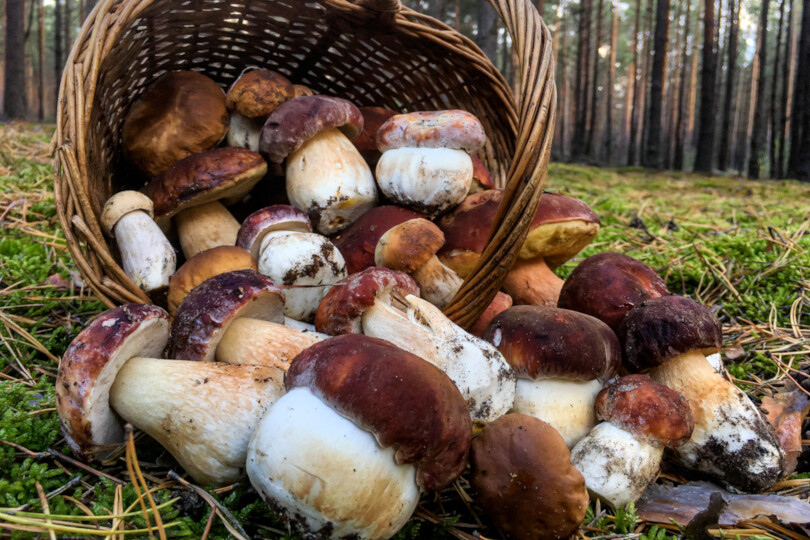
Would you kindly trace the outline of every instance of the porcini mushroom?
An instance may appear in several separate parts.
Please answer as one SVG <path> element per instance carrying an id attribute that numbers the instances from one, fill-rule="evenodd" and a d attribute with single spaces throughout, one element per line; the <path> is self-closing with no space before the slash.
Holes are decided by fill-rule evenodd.
<path id="1" fill-rule="evenodd" d="M 569 450 L 556 430 L 541 420 L 521 414 L 508 414 L 497 419 L 485 427 L 472 442 L 470 456 L 471 474 L 470 479 L 475 495 L 474 500 L 508 537 L 517 540 L 562 540 L 573 534 L 582 522 L 588 507 L 589 500 L 583 477 L 571 464 Z"/>
<path id="2" fill-rule="evenodd" d="M 605 382 L 615 375 L 621 363 L 621 347 L 613 331 L 602 322 L 590 316 L 567 310 L 534 306 L 515 306 L 504 311 L 493 318 L 483 337 L 501 352 L 518 377 L 513 411 L 542 419 L 559 431 L 569 448 L 573 446 L 596 424 L 593 407 L 597 395 Z"/>
<path id="3" fill-rule="evenodd" d="M 673 456 L 680 465 L 709 475 L 721 482 L 741 491 L 759 492 L 769 488 L 780 478 L 784 465 L 784 455 L 771 427 L 745 393 L 717 372 L 705 357 L 721 351 L 722 331 L 719 323 L 707 308 L 690 299 L 677 296 L 664 296 L 647 300 L 631 310 L 622 321 L 617 333 L 623 345 L 624 366 L 631 371 L 649 370 L 650 378 L 680 393 L 688 400 L 695 418 L 694 431 L 690 440 L 673 451 Z"/>
<path id="4" fill-rule="evenodd" d="M 200 73 L 189 71 L 168 72 L 156 80 L 132 106 L 124 121 L 121 134 L 123 153 L 140 171 L 150 177 L 158 176 L 167 170 L 176 162 L 190 155 L 208 150 L 216 146 L 225 137 L 228 127 L 228 112 L 226 107 L 224 91 L 211 79 Z"/>
<path id="5" fill-rule="evenodd" d="M 359 109 L 364 118 L 363 130 L 353 142 L 355 146 L 372 169 L 374 169 L 382 153 L 377 149 L 376 138 L 377 131 L 387 120 L 398 113 L 395 111 L 381 107 L 360 107 Z"/>
<path id="6" fill-rule="evenodd" d="M 84 459 L 100 458 L 125 439 L 123 422 L 128 422 L 150 435 L 168 450 L 197 483 L 220 486 L 235 482 L 244 475 L 248 442 L 261 415 L 284 392 L 282 372 L 274 367 L 241 366 L 159 359 L 169 337 L 168 315 L 164 310 L 152 305 L 129 304 L 105 312 L 80 333 L 68 348 L 60 363 L 56 384 L 56 404 L 63 432 L 71 450 Z"/>
<path id="7" fill-rule="evenodd" d="M 169 280 L 176 268 L 176 258 L 174 249 L 153 219 L 153 203 L 147 196 L 135 191 L 122 191 L 112 196 L 105 204 L 100 219 L 102 226 L 107 234 L 116 238 L 124 271 L 137 286 L 148 293 L 169 286 Z"/>
<path id="8" fill-rule="evenodd" d="M 444 243 L 444 235 L 436 225 L 425 219 L 417 218 L 392 227 L 379 238 L 375 251 L 375 263 L 379 266 L 395 269 L 410 274 L 419 285 L 423 298 L 440 308 L 444 308 L 452 299 L 464 281 L 455 272 L 441 263 L 435 255 Z"/>
<path id="9" fill-rule="evenodd" d="M 291 287 L 286 290 L 285 316 L 304 322 L 312 321 L 320 303 L 329 290 L 329 286 L 347 276 L 345 262 L 339 250 L 325 237 L 311 232 L 309 220 L 302 211 L 287 205 L 277 205 L 258 210 L 245 219 L 238 234 L 237 244 L 255 254 L 260 272 L 279 284 Z"/>
<path id="10" fill-rule="evenodd" d="M 307 537 L 389 539 L 406 523 L 418 503 L 420 490 L 438 490 L 455 480 L 465 467 L 472 429 L 464 401 L 452 382 L 438 369 L 419 358 L 383 341 L 360 335 L 343 335 L 318 343 L 295 358 L 285 380 L 287 392 L 264 416 L 250 443 L 246 470 L 254 487 L 292 530 Z"/>
<path id="11" fill-rule="evenodd" d="M 473 179 L 469 194 L 471 195 L 483 191 L 497 189 L 494 180 L 485 164 L 475 155 L 470 155 L 473 166 Z"/>
<path id="12" fill-rule="evenodd" d="M 273 71 L 253 67 L 245 69 L 232 85 L 227 94 L 226 99 L 227 106 L 231 113 L 228 135 L 228 146 L 246 148 L 258 153 L 261 130 L 268 116 L 282 103 L 296 96 L 293 84 L 283 76 Z"/>
<path id="13" fill-rule="evenodd" d="M 377 202 L 376 184 L 367 164 L 351 142 L 362 130 L 363 118 L 357 107 L 343 99 L 318 95 L 296 98 L 282 104 L 270 115 L 261 132 L 260 151 L 271 163 L 280 164 L 286 159 L 286 176 L 287 194 L 292 205 L 307 213 L 318 232 L 330 235 L 348 226 Z"/>
<path id="14" fill-rule="evenodd" d="M 260 155 L 242 148 L 224 147 L 190 156 L 176 163 L 162 175 L 150 181 L 142 190 L 155 204 L 155 214 L 158 220 L 166 220 L 175 216 L 181 245 L 187 259 L 202 251 L 221 245 L 234 245 L 240 225 L 220 201 L 235 202 L 245 195 L 267 173 L 267 165 Z"/>
<path id="15" fill-rule="evenodd" d="M 384 194 L 398 205 L 408 207 L 433 217 L 461 203 L 468 194 L 472 181 L 473 165 L 469 154 L 476 152 L 484 146 L 486 138 L 482 125 L 475 116 L 465 111 L 455 110 L 428 112 L 416 112 L 392 116 L 377 131 L 377 147 L 382 154 L 376 166 L 377 183 Z"/>
<path id="16" fill-rule="evenodd" d="M 582 473 L 589 491 L 616 509 L 640 498 L 647 487 L 657 476 L 665 447 L 674 448 L 684 444 L 692 434 L 694 421 L 688 401 L 679 393 L 642 375 L 629 375 L 609 383 L 597 396 L 595 407 L 597 418 L 602 421 L 571 450 L 571 462 Z"/>

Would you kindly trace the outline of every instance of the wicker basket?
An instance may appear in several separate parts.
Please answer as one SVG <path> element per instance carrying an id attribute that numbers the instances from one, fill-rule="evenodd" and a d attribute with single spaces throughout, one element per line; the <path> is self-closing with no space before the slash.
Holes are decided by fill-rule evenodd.
<path id="1" fill-rule="evenodd" d="M 282 73 L 294 82 L 311 86 L 315 91 L 347 98 L 359 106 L 376 105 L 404 111 L 458 108 L 473 112 L 481 119 L 489 139 L 481 157 L 490 168 L 498 185 L 506 190 L 498 216 L 497 226 L 482 259 L 445 312 L 459 324 L 468 325 L 477 318 L 496 293 L 524 238 L 538 203 L 550 153 L 556 99 L 550 33 L 529 0 L 490 0 L 512 36 L 520 63 L 521 83 L 517 107 L 507 84 L 476 44 L 446 25 L 400 5 L 399 0 L 102 0 L 88 18 L 72 49 L 61 83 L 54 148 L 56 153 L 55 200 L 67 243 L 81 274 L 98 297 L 108 305 L 150 301 L 121 270 L 114 245 L 102 234 L 98 214 L 108 196 L 127 185 L 127 174 L 120 165 L 120 132 L 128 108 L 150 83 L 168 70 L 200 70 L 226 88 L 247 65 L 259 65 Z"/>

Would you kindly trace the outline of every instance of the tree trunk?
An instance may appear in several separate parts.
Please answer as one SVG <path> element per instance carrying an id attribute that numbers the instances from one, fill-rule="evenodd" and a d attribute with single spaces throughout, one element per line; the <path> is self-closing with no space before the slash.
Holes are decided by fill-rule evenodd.
<path id="1" fill-rule="evenodd" d="M 585 153 L 588 157 L 593 155 L 593 141 L 599 126 L 598 117 L 599 70 L 599 59 L 600 61 L 599 49 L 602 43 L 603 11 L 604 0 L 598 0 L 598 4 L 596 16 L 596 41 L 593 47 L 593 79 L 590 105 L 591 113 L 591 117 L 590 128 L 587 132 Z M 597 150 L 595 158 L 599 159 Z"/>
<path id="2" fill-rule="evenodd" d="M 583 155 L 586 131 L 587 111 L 589 79 L 589 72 L 588 67 L 590 50 L 591 0 L 581 0 L 579 12 L 578 44 L 577 51 L 577 70 L 575 86 L 576 114 L 574 136 L 572 143 L 573 159 L 580 159 Z"/>
<path id="3" fill-rule="evenodd" d="M 701 92 L 700 121 L 695 170 L 700 172 L 711 173 L 712 169 L 712 151 L 714 140 L 715 96 L 714 81 L 715 83 L 716 56 L 714 50 L 715 39 L 714 0 L 705 0 L 704 7 L 704 35 L 702 56 L 703 62 L 701 73 Z"/>
<path id="4" fill-rule="evenodd" d="M 5 11 L 6 33 L 4 68 L 5 75 L 4 82 L 4 116 L 11 119 L 25 117 L 27 113 L 25 68 L 24 53 L 25 49 L 24 44 L 24 22 L 25 18 L 24 9 L 24 0 L 5 0 Z"/>
<path id="5" fill-rule="evenodd" d="M 627 71 L 628 87 L 626 95 L 625 118 L 626 125 L 625 129 L 627 142 L 627 164 L 632 165 L 635 160 L 634 143 L 638 112 L 637 88 L 640 83 L 639 78 L 640 74 L 639 70 L 638 53 L 639 46 L 638 39 L 640 29 L 640 25 L 642 6 L 642 0 L 637 0 L 633 35 L 631 37 L 631 48 L 632 60 Z"/>
<path id="6" fill-rule="evenodd" d="M 757 85 L 757 91 L 756 106 L 754 116 L 754 129 L 751 137 L 747 171 L 748 178 L 758 179 L 760 175 L 760 165 L 767 128 L 768 112 L 768 102 L 766 98 L 767 46 L 767 33 L 769 0 L 762 0 L 759 33 L 756 53 L 760 67 Z"/>
<path id="7" fill-rule="evenodd" d="M 64 16 L 63 20 L 64 24 L 65 52 L 66 57 L 69 56 L 69 52 L 72 46 L 73 39 L 72 32 L 73 25 L 72 24 L 72 6 L 71 4 L 72 0 L 64 0 Z"/>
<path id="8" fill-rule="evenodd" d="M 428 3 L 427 14 L 432 17 L 440 21 L 444 22 L 446 13 L 446 0 L 429 0 Z M 67 3 L 70 0 L 66 0 Z"/>
<path id="9" fill-rule="evenodd" d="M 544 17 L 545 0 L 537 0 L 536 8 L 541 17 L 545 18 Z"/>
<path id="10" fill-rule="evenodd" d="M 54 0 L 54 62 L 55 84 L 55 89 L 54 96 L 55 102 L 58 102 L 59 90 L 61 83 L 62 74 L 64 62 L 63 53 L 63 38 L 62 29 L 63 31 L 62 17 L 61 0 Z"/>
<path id="11" fill-rule="evenodd" d="M 781 129 L 780 138 L 783 143 L 779 146 L 777 159 L 781 173 L 779 178 L 785 178 L 786 174 L 786 167 L 785 158 L 787 154 L 786 149 L 790 135 L 790 114 L 793 98 L 793 80 L 795 75 L 796 59 L 797 34 L 795 31 L 795 26 L 797 6 L 794 0 L 790 0 L 790 6 L 787 35 L 786 38 L 786 52 L 782 75 L 785 100 L 782 108 Z"/>
<path id="12" fill-rule="evenodd" d="M 38 13 L 38 104 L 38 120 L 43 121 L 45 117 L 45 61 L 46 53 L 45 49 L 46 45 L 45 16 L 44 0 L 39 0 L 37 9 Z"/>
<path id="13" fill-rule="evenodd" d="M 567 156 L 568 116 L 569 89 L 567 64 L 566 63 L 567 39 L 567 4 L 566 0 L 561 0 L 562 8 L 558 11 L 560 19 L 559 20 L 560 47 L 558 53 L 558 63 L 560 67 L 561 86 L 563 90 L 560 99 L 560 113 L 558 116 L 558 122 L 560 129 L 560 152 L 564 160 Z"/>
<path id="14" fill-rule="evenodd" d="M 739 0 L 731 0 L 729 4 L 729 26 L 727 44 L 728 54 L 725 87 L 725 96 L 721 119 L 722 128 L 720 135 L 718 166 L 719 170 L 723 171 L 728 170 L 730 149 L 733 139 L 729 140 L 732 133 L 727 129 L 735 103 L 734 88 L 735 75 L 737 66 L 738 46 L 739 14 L 741 5 Z"/>
<path id="15" fill-rule="evenodd" d="M 687 0 L 686 11 L 686 16 L 680 66 L 681 67 L 680 82 L 677 99 L 676 114 L 674 122 L 675 136 L 673 159 L 673 168 L 677 170 L 683 170 L 684 166 L 684 144 L 687 126 L 686 117 L 684 113 L 684 108 L 686 97 L 687 82 L 688 50 L 691 14 L 692 8 L 691 1 Z"/>
<path id="16" fill-rule="evenodd" d="M 653 53 L 653 36 L 654 32 L 653 19 L 653 15 L 655 8 L 653 0 L 649 0 L 647 7 L 645 38 L 645 43 L 643 56 L 644 60 L 641 79 L 642 83 L 641 88 L 640 109 L 640 123 L 638 131 L 639 139 L 636 146 L 637 152 L 642 153 L 646 147 L 646 142 L 649 130 L 649 99 L 651 67 L 651 61 Z M 639 157 L 636 161 L 641 161 L 644 157 Z"/>
<path id="17" fill-rule="evenodd" d="M 497 60 L 497 51 L 498 39 L 496 19 L 497 15 L 491 5 L 485 0 L 478 0 L 477 18 L 478 20 L 478 32 L 476 42 L 477 44 L 487 56 L 494 65 Z"/>
<path id="18" fill-rule="evenodd" d="M 661 126 L 663 106 L 663 82 L 666 66 L 669 14 L 669 0 L 658 0 L 657 5 L 653 63 L 651 77 L 649 130 L 644 155 L 644 163 L 646 167 L 655 168 L 661 168 Z"/>
<path id="19" fill-rule="evenodd" d="M 454 7 L 454 11 L 453 26 L 456 31 L 461 31 L 461 0 L 455 0 Z"/>
<path id="20" fill-rule="evenodd" d="M 616 50 L 617 46 L 618 22 L 618 0 L 612 0 L 612 19 L 610 45 L 608 73 L 608 77 L 606 87 L 606 100 L 605 115 L 604 148 L 603 153 L 607 160 L 608 164 L 614 162 L 613 155 L 614 146 L 613 141 L 618 137 L 614 137 L 612 117 L 613 115 L 613 99 L 615 80 Z"/>
<path id="21" fill-rule="evenodd" d="M 689 92 L 689 100 L 687 104 L 688 118 L 688 135 L 685 144 L 694 145 L 696 141 L 695 130 L 695 123 L 697 108 L 697 79 L 698 69 L 699 47 L 698 31 L 702 17 L 702 11 L 704 3 L 698 1 L 698 13 L 693 40 L 691 58 Z"/>
<path id="22" fill-rule="evenodd" d="M 97 2 L 97 0 L 84 0 L 85 10 L 85 16 L 89 15 L 91 13 L 95 6 Z"/>
<path id="23" fill-rule="evenodd" d="M 790 158 L 789 176 L 806 182 L 810 180 L 810 0 L 803 0 L 801 27 L 797 54 L 797 70 L 793 94 L 794 99 L 792 108 Z"/>
<path id="24" fill-rule="evenodd" d="M 775 55 L 773 66 L 771 86 L 771 99 L 770 103 L 771 117 L 771 135 L 769 149 L 769 163 L 770 167 L 769 174 L 770 178 L 780 178 L 782 172 L 777 159 L 777 147 L 781 146 L 782 142 L 779 137 L 780 129 L 780 121 L 782 116 L 780 108 L 783 104 L 783 100 L 777 100 L 781 90 L 780 85 L 779 68 L 781 60 L 781 51 L 784 18 L 785 0 L 779 0 L 780 5 Z"/>
<path id="25" fill-rule="evenodd" d="M 664 88 L 664 92 L 666 99 L 666 121 L 662 123 L 661 133 L 665 135 L 661 141 L 661 153 L 665 169 L 671 169 L 672 167 L 675 133 L 677 129 L 677 98 L 679 94 L 679 87 L 682 86 L 680 57 L 681 45 L 680 39 L 686 39 L 686 31 L 684 26 L 681 22 L 684 7 L 688 0 L 678 0 L 676 14 L 673 20 L 675 26 L 670 34 L 668 49 L 668 56 L 666 81 L 669 81 Z"/>

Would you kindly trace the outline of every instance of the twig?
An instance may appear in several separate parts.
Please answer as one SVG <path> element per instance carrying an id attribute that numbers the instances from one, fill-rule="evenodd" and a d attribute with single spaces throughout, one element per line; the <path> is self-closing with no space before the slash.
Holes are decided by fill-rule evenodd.
<path id="1" fill-rule="evenodd" d="M 171 469 L 168 473 L 169 478 L 176 481 L 185 487 L 194 491 L 210 505 L 216 507 L 217 513 L 230 533 L 239 540 L 248 540 L 249 536 L 232 513 L 218 501 L 203 489 L 195 485 L 190 483 L 178 475 Z M 223 515 L 228 517 L 226 519 Z"/>

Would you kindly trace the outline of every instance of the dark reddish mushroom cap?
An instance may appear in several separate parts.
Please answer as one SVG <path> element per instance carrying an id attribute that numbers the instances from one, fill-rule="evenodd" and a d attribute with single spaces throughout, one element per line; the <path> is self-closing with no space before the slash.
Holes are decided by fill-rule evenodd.
<path id="1" fill-rule="evenodd" d="M 55 388 L 56 405 L 63 433 L 69 446 L 76 455 L 86 460 L 101 458 L 97 451 L 103 446 L 120 443 L 124 436 L 123 424 L 108 403 L 109 392 L 117 373 L 129 359 L 136 356 L 151 357 L 160 357 L 169 338 L 168 314 L 163 309 L 152 305 L 128 304 L 106 311 L 90 323 L 71 343 L 60 362 Z"/>
<path id="2" fill-rule="evenodd" d="M 361 318 L 364 312 L 378 300 L 391 304 L 391 294 L 396 293 L 403 297 L 410 295 L 419 296 L 419 289 L 415 281 L 408 274 L 386 268 L 372 267 L 358 273 L 350 275 L 333 286 L 321 302 L 315 316 L 315 325 L 319 332 L 334 335 L 354 333 L 362 333 Z"/>
<path id="3" fill-rule="evenodd" d="M 223 147 L 189 156 L 177 162 L 163 174 L 151 180 L 141 191 L 154 202 L 155 217 L 171 217 L 184 209 L 222 199 L 237 200 L 249 192 L 252 188 L 266 173 L 267 165 L 260 155 L 247 149 L 231 147 Z"/>
<path id="4" fill-rule="evenodd" d="M 353 142 L 356 148 L 362 152 L 367 151 L 371 151 L 379 154 L 376 144 L 376 135 L 379 128 L 390 118 L 398 114 L 396 111 L 381 107 L 361 107 L 359 108 L 364 120 L 364 125 L 363 130 L 357 138 Z"/>
<path id="5" fill-rule="evenodd" d="M 442 232 L 435 224 L 424 218 L 415 218 L 395 226 L 384 233 L 378 242 L 375 252 L 375 261 L 378 265 L 409 273 L 413 273 L 421 268 L 434 256 L 444 243 L 444 236 Z"/>
<path id="6" fill-rule="evenodd" d="M 640 371 L 661 365 L 678 356 L 692 351 L 707 355 L 720 352 L 722 344 L 722 330 L 721 325 L 708 308 L 688 298 L 673 295 L 648 300 L 629 312 L 622 322 L 617 331 L 623 347 L 623 356 L 625 367 L 631 371 Z"/>
<path id="7" fill-rule="evenodd" d="M 494 180 L 491 175 L 489 170 L 483 162 L 475 155 L 470 155 L 473 165 L 473 182 L 480 186 L 477 190 L 494 190 L 496 187 Z"/>
<path id="8" fill-rule="evenodd" d="M 532 306 L 515 306 L 504 311 L 493 319 L 484 334 L 484 339 L 494 344 L 516 372 L 519 378 L 537 379 L 550 378 L 584 381 L 599 379 L 608 380 L 616 373 L 621 363 L 621 348 L 615 333 L 598 319 L 577 312 L 556 308 Z"/>
<path id="9" fill-rule="evenodd" d="M 250 252 L 258 260 L 262 241 L 268 233 L 277 230 L 282 230 L 306 232 L 313 232 L 310 220 L 306 213 L 290 205 L 273 205 L 256 211 L 249 215 L 242 223 L 237 236 L 236 245 Z"/>
<path id="10" fill-rule="evenodd" d="M 286 388 L 306 387 L 340 414 L 374 435 L 381 447 L 394 447 L 396 463 L 401 464 L 415 464 L 417 484 L 427 490 L 439 489 L 453 482 L 465 468 L 472 432 L 472 424 L 465 400 L 451 380 L 438 368 L 416 356 L 379 339 L 353 334 L 339 336 L 317 343 L 306 349 L 293 360 L 285 379 Z"/>
<path id="11" fill-rule="evenodd" d="M 584 518 L 589 502 L 585 479 L 571 463 L 569 450 L 560 434 L 548 424 L 536 418 L 520 414 L 508 414 L 487 425 L 473 441 L 470 454 L 471 473 L 470 481 L 476 495 L 475 501 L 497 525 L 511 538 L 518 540 L 555 540 L 569 537 L 577 529 Z"/>
<path id="12" fill-rule="evenodd" d="M 492 301 L 487 307 L 482 314 L 470 328 L 468 332 L 478 337 L 482 337 L 491 321 L 499 314 L 513 306 L 513 300 L 511 296 L 501 291 L 498 291 Z"/>
<path id="13" fill-rule="evenodd" d="M 595 409 L 598 420 L 609 422 L 631 433 L 638 439 L 657 446 L 677 447 L 688 441 L 694 428 L 694 420 L 688 400 L 678 392 L 658 383 L 643 375 L 630 375 L 615 380 L 600 391 L 595 402 Z"/>
<path id="14" fill-rule="evenodd" d="M 298 150 L 305 142 L 323 131 L 336 128 L 340 129 L 349 139 L 355 139 L 363 130 L 363 117 L 359 109 L 350 102 L 344 99 L 319 95 L 295 98 L 282 104 L 269 116 L 262 129 L 260 141 L 260 151 L 271 163 L 282 163 L 288 155 Z"/>
<path id="15" fill-rule="evenodd" d="M 193 289 L 187 296 L 176 313 L 172 325 L 172 336 L 169 349 L 169 357 L 178 360 L 203 361 L 214 361 L 217 346 L 232 322 L 239 317 L 245 317 L 283 324 L 284 296 L 281 290 L 268 278 L 252 270 L 238 270 L 217 275 L 207 280 Z"/>
<path id="16" fill-rule="evenodd" d="M 480 121 L 471 113 L 460 110 L 445 110 L 440 111 L 414 112 L 396 115 L 387 120 L 378 130 L 376 136 L 377 147 L 380 152 L 403 147 L 426 148 L 444 148 L 464 150 L 468 153 L 478 152 L 486 144 L 486 136 Z"/>
<path id="17" fill-rule="evenodd" d="M 295 96 L 295 91 L 292 83 L 279 73 L 264 69 L 252 69 L 242 73 L 238 79 L 233 83 L 227 94 L 227 105 L 229 110 L 236 112 L 247 118 L 254 119 L 263 119 L 268 117 L 277 107 Z"/>
<path id="18" fill-rule="evenodd" d="M 346 261 L 347 271 L 351 274 L 359 272 L 375 265 L 374 256 L 377 243 L 380 237 L 391 228 L 411 219 L 423 218 L 424 215 L 408 209 L 396 206 L 381 206 L 370 209 L 351 225 L 336 236 L 332 240 Z"/>
<path id="19" fill-rule="evenodd" d="M 665 283 L 652 267 L 630 257 L 619 253 L 609 252 L 591 256 L 580 263 L 568 277 L 563 285 L 557 306 L 591 315 L 601 320 L 616 331 L 622 320 L 629 311 L 649 299 L 670 295 Z"/>

